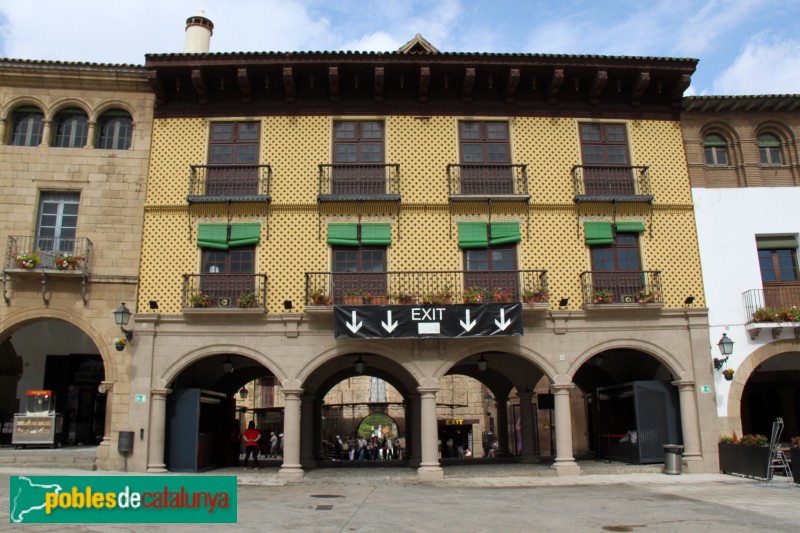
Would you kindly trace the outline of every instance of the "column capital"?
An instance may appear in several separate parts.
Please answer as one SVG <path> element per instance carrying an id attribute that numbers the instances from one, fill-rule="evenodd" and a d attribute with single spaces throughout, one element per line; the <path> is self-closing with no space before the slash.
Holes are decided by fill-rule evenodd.
<path id="1" fill-rule="evenodd" d="M 157 397 L 162 398 L 163 396 L 164 400 L 168 394 L 169 395 L 174 390 L 167 388 L 154 388 L 156 389 L 151 389 L 150 393 L 154 398 Z"/>
<path id="2" fill-rule="evenodd" d="M 516 393 L 520 399 L 524 399 L 527 398 L 528 400 L 532 399 L 533 395 L 534 394 L 532 390 L 520 390 Z"/>
<path id="3" fill-rule="evenodd" d="M 419 392 L 421 397 L 429 396 L 432 395 L 436 396 L 434 395 L 441 389 L 438 387 L 417 387 L 417 391 Z"/>
<path id="4" fill-rule="evenodd" d="M 696 382 L 693 380 L 676 380 L 669 382 L 674 386 L 681 388 L 683 390 L 694 390 Z"/>
<path id="5" fill-rule="evenodd" d="M 98 387 L 98 392 L 101 394 L 105 394 L 111 392 L 112 392 L 114 383 L 113 381 L 101 381 L 101 382 Z"/>
<path id="6" fill-rule="evenodd" d="M 287 397 L 290 397 L 298 399 L 303 395 L 305 389 L 299 388 L 295 389 L 282 389 L 282 393 Z"/>
<path id="7" fill-rule="evenodd" d="M 567 384 L 550 384 L 550 388 L 553 394 L 569 394 L 570 391 L 575 388 L 575 383 L 569 383 Z"/>

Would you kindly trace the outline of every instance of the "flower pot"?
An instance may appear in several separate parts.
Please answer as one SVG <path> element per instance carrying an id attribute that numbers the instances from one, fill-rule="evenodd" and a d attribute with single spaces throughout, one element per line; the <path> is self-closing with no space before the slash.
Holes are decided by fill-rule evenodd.
<path id="1" fill-rule="evenodd" d="M 123 344 L 115 344 L 115 347 L 117 351 L 123 351 L 125 347 L 125 345 Z"/>
<path id="2" fill-rule="evenodd" d="M 361 305 L 362 303 L 362 298 L 361 296 L 351 295 L 347 295 L 343 296 L 343 305 Z"/>
<path id="3" fill-rule="evenodd" d="M 723 473 L 736 474 L 752 478 L 765 479 L 770 456 L 770 451 L 768 446 L 749 446 L 740 444 L 718 443 L 720 470 Z"/>
<path id="4" fill-rule="evenodd" d="M 370 298 L 364 298 L 363 303 L 371 305 L 388 305 L 388 297 L 384 296 L 374 296 Z"/>
<path id="5" fill-rule="evenodd" d="M 732 381 L 735 374 L 723 373 L 724 378 L 728 381 Z"/>

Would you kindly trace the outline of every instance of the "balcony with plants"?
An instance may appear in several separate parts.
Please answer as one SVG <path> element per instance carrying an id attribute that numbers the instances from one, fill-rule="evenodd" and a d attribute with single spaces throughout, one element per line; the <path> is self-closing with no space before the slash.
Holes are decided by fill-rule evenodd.
<path id="1" fill-rule="evenodd" d="M 266 312 L 267 306 L 267 274 L 237 274 L 205 273 L 203 274 L 184 274 L 182 288 L 182 309 L 184 314 L 211 312 L 234 312 L 238 313 L 247 312 L 262 314 Z"/>
<path id="2" fill-rule="evenodd" d="M 763 329 L 771 330 L 773 338 L 777 338 L 784 328 L 800 328 L 800 284 L 795 286 L 787 285 L 748 290 L 743 293 L 743 302 L 747 319 L 746 328 L 749 332 L 752 339 L 756 338 Z"/>
<path id="3" fill-rule="evenodd" d="M 581 274 L 581 283 L 585 309 L 618 308 L 663 308 L 664 302 L 660 271 L 586 271 Z"/>
<path id="4" fill-rule="evenodd" d="M 327 309 L 334 305 L 423 305 L 436 306 L 456 304 L 520 303 L 543 309 L 549 307 L 549 295 L 546 270 L 515 270 L 486 272 L 464 271 L 416 271 L 369 273 L 311 272 L 305 273 L 305 306 L 313 311 Z"/>

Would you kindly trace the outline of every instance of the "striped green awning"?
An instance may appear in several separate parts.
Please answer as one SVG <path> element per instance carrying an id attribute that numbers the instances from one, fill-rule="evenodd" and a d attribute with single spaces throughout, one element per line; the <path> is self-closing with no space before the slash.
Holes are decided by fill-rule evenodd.
<path id="1" fill-rule="evenodd" d="M 645 232 L 645 226 L 643 222 L 635 221 L 631 222 L 616 222 L 616 229 L 617 233 L 641 233 Z"/>
<path id="2" fill-rule="evenodd" d="M 491 238 L 489 242 L 490 245 L 496 245 L 516 243 L 521 241 L 521 236 L 520 227 L 518 222 L 498 222 L 496 223 L 491 223 Z"/>
<path id="3" fill-rule="evenodd" d="M 387 223 L 375 223 L 371 224 L 361 224 L 361 245 L 371 245 L 375 246 L 382 245 L 386 246 L 391 245 L 391 225 Z"/>
<path id="4" fill-rule="evenodd" d="M 476 248 L 485 248 L 489 246 L 487 231 L 487 224 L 483 222 L 458 222 L 459 244 L 459 248 L 465 249 Z"/>
<path id="5" fill-rule="evenodd" d="M 259 243 L 260 239 L 260 224 L 256 223 L 244 223 L 240 224 L 231 224 L 231 235 L 228 244 L 231 247 L 254 245 Z"/>
<path id="6" fill-rule="evenodd" d="M 228 235 L 227 230 L 228 228 L 226 224 L 200 224 L 198 228 L 198 237 L 197 246 L 205 248 L 221 249 L 223 250 L 228 249 Z"/>
<path id="7" fill-rule="evenodd" d="M 329 245 L 342 246 L 358 246 L 358 225 L 351 223 L 346 223 L 342 224 L 328 224 L 328 235 L 327 242 Z"/>
<path id="8" fill-rule="evenodd" d="M 614 243 L 614 236 L 611 222 L 587 222 L 584 224 L 586 244 L 589 246 L 610 245 Z"/>

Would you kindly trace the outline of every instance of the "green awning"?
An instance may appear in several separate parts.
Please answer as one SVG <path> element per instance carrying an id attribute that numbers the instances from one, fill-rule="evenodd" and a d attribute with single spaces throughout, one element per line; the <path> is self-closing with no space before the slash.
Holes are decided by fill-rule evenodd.
<path id="1" fill-rule="evenodd" d="M 616 229 L 617 233 L 641 233 L 645 232 L 645 226 L 643 222 L 616 222 Z"/>
<path id="2" fill-rule="evenodd" d="M 774 136 L 770 134 L 763 134 L 758 136 L 758 140 L 757 143 L 759 147 L 780 147 L 780 141 Z"/>
<path id="3" fill-rule="evenodd" d="M 794 249 L 798 248 L 798 244 L 797 239 L 793 236 L 771 236 L 767 237 L 757 237 L 757 249 Z"/>
<path id="4" fill-rule="evenodd" d="M 521 241 L 521 234 L 519 224 L 518 222 L 498 222 L 496 223 L 491 223 L 491 238 L 489 242 L 490 245 L 496 245 L 516 243 Z"/>
<path id="5" fill-rule="evenodd" d="M 197 245 L 200 247 L 226 250 L 228 248 L 227 229 L 227 224 L 200 224 L 198 228 L 198 238 Z"/>
<path id="6" fill-rule="evenodd" d="M 611 222 L 587 222 L 584 224 L 586 243 L 589 246 L 606 245 L 610 245 L 614 243 L 613 231 Z"/>
<path id="7" fill-rule="evenodd" d="M 484 248 L 488 247 L 487 223 L 482 222 L 458 222 L 459 244 L 459 248 L 465 249 L 474 248 Z"/>
<path id="8" fill-rule="evenodd" d="M 347 223 L 349 224 L 328 224 L 328 235 L 327 242 L 329 245 L 344 246 L 358 246 L 358 224 Z"/>
<path id="9" fill-rule="evenodd" d="M 241 224 L 232 224 L 231 229 L 231 235 L 228 245 L 231 247 L 251 245 L 259 244 L 260 239 L 260 224 L 256 223 L 243 223 Z"/>
<path id="10" fill-rule="evenodd" d="M 391 244 L 391 225 L 387 223 L 377 223 L 373 224 L 361 224 L 361 245 L 382 245 L 387 246 Z"/>

